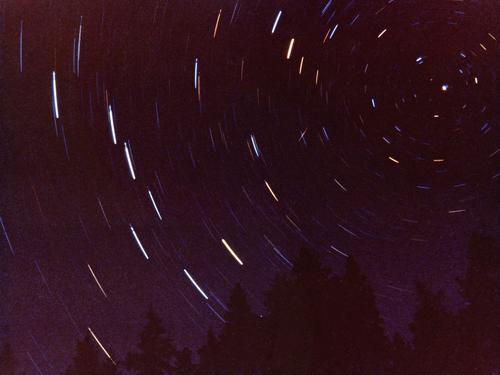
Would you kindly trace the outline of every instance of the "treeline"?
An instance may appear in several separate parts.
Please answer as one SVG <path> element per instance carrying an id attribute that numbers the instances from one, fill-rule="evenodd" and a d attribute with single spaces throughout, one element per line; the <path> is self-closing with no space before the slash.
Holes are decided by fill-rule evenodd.
<path id="1" fill-rule="evenodd" d="M 225 322 L 219 335 L 209 329 L 205 343 L 198 351 L 200 361 L 193 362 L 193 354 L 189 348 L 178 350 L 162 325 L 161 319 L 151 307 L 147 314 L 146 322 L 135 347 L 121 363 L 115 364 L 103 355 L 89 334 L 77 344 L 73 360 L 64 375 L 116 375 L 120 374 L 159 375 L 329 375 L 341 374 L 372 375 L 382 374 L 427 375 L 485 375 L 500 374 L 500 333 L 499 252 L 493 238 L 476 234 L 470 239 L 468 251 L 468 268 L 463 278 L 456 281 L 464 303 L 457 312 L 449 311 L 444 302 L 444 293 L 431 291 L 421 283 L 417 283 L 417 304 L 414 319 L 410 326 L 413 339 L 409 344 L 398 335 L 391 339 L 385 335 L 383 323 L 376 306 L 373 290 L 353 258 L 347 258 L 344 274 L 336 277 L 322 264 L 314 253 L 306 249 L 300 251 L 289 273 L 278 275 L 264 297 L 266 313 L 263 317 L 253 313 L 243 288 L 238 284 L 232 290 L 224 318 Z M 14 362 L 7 360 L 0 363 L 11 363 L 12 368 L 0 367 L 0 374 L 15 375 Z"/>

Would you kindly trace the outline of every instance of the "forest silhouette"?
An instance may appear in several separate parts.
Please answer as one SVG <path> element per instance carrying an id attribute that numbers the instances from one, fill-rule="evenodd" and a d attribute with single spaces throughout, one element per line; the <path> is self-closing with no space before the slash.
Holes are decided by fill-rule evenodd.
<path id="1" fill-rule="evenodd" d="M 265 315 L 259 316 L 253 312 L 243 288 L 239 283 L 235 285 L 230 295 L 222 329 L 217 335 L 211 328 L 207 334 L 205 344 L 199 349 L 196 364 L 189 348 L 178 349 L 162 324 L 161 318 L 151 305 L 147 312 L 144 326 L 133 348 L 122 362 L 116 363 L 105 356 L 89 333 L 77 343 L 71 363 L 62 375 L 331 375 L 339 374 L 366 375 L 390 374 L 427 375 L 485 375 L 500 374 L 500 335 L 499 250 L 493 237 L 475 234 L 470 239 L 467 253 L 468 267 L 465 275 L 456 282 L 463 301 L 458 311 L 452 311 L 445 306 L 445 293 L 432 291 L 422 283 L 416 284 L 417 306 L 410 328 L 412 339 L 408 343 L 397 333 L 392 339 L 387 336 L 375 302 L 375 296 L 366 276 L 352 257 L 347 258 L 344 274 L 336 276 L 323 266 L 315 253 L 305 248 L 300 250 L 289 272 L 279 274 L 264 295 Z M 18 375 L 15 358 L 7 343 L 0 352 L 0 375 Z"/>

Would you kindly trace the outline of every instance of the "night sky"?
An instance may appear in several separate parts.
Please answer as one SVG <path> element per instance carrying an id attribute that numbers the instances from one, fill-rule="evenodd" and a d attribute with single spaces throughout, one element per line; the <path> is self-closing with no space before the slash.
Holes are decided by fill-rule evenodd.
<path id="1" fill-rule="evenodd" d="M 335 273 L 342 272 L 347 256 L 355 256 L 375 288 L 378 306 L 389 333 L 407 334 L 415 303 L 414 287 L 417 280 L 447 293 L 451 307 L 460 304 L 455 281 L 466 270 L 465 251 L 471 232 L 481 230 L 499 238 L 500 124 L 500 3 L 496 0 L 473 1 L 397 0 L 252 1 L 248 0 L 9 0 L 1 2 L 1 112 L 0 340 L 8 340 L 28 374 L 54 374 L 67 366 L 77 340 L 90 328 L 119 361 L 136 342 L 147 308 L 152 302 L 178 344 L 199 348 L 209 327 L 219 328 L 229 290 L 239 280 L 247 290 L 254 311 L 263 315 L 262 293 L 277 273 L 287 271 L 301 246 L 310 247 Z"/>

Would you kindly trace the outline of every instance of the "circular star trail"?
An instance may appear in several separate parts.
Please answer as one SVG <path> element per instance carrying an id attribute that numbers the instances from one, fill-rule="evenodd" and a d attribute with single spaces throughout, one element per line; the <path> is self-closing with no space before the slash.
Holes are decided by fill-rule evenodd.
<path id="1" fill-rule="evenodd" d="M 228 292 L 237 280 L 246 286 L 253 309 L 262 314 L 261 294 L 277 273 L 288 270 L 300 246 L 311 247 L 334 272 L 342 271 L 346 257 L 354 256 L 366 270 L 375 289 L 379 308 L 390 332 L 407 332 L 417 279 L 445 290 L 457 301 L 454 280 L 466 267 L 462 250 L 471 232 L 479 228 L 498 233 L 498 181 L 500 177 L 499 98 L 499 5 L 494 1 L 433 2 L 378 1 L 190 1 L 126 0 L 33 2 L 25 0 L 5 2 L 2 7 L 3 70 L 1 250 L 2 270 L 2 323 L 27 373 L 51 374 L 64 368 L 71 357 L 67 349 L 86 332 L 121 361 L 140 329 L 146 308 L 153 302 L 178 342 L 198 348 L 209 326 L 220 327 Z"/>

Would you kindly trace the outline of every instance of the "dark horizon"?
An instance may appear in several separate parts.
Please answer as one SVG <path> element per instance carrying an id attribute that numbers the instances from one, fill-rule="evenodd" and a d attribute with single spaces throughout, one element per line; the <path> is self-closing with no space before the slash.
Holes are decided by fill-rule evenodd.
<path id="1" fill-rule="evenodd" d="M 446 305 L 456 312 L 463 303 L 455 281 L 467 271 L 466 248 L 472 233 L 485 233 L 499 240 L 499 73 L 500 5 L 494 1 L 467 1 L 454 3 L 378 1 L 193 1 L 126 0 L 92 1 L 43 1 L 2 1 L 0 156 L 2 166 L 0 217 L 1 324 L 0 341 L 9 341 L 28 375 L 58 371 L 68 366 L 74 345 L 91 327 L 100 339 L 113 347 L 119 358 L 124 358 L 142 328 L 145 311 L 152 302 L 179 346 L 201 347 L 208 328 L 222 329 L 223 306 L 236 282 L 242 283 L 253 311 L 264 315 L 262 296 L 278 273 L 289 271 L 300 247 L 311 248 L 336 276 L 343 274 L 346 257 L 354 257 L 368 278 L 388 336 L 400 332 L 408 341 L 416 304 L 416 280 L 447 294 Z M 208 302 L 186 275 L 190 275 L 207 295 Z"/>
<path id="2" fill-rule="evenodd" d="M 220 330 L 208 329 L 204 345 L 194 349 L 180 346 L 165 327 L 164 319 L 151 302 L 142 322 L 142 328 L 134 343 L 130 343 L 126 357 L 118 358 L 114 347 L 102 343 L 91 328 L 79 339 L 71 353 L 71 361 L 60 374 L 69 375 L 113 375 L 128 374 L 151 375 L 227 375 L 380 374 L 390 375 L 447 374 L 497 374 L 500 369 L 498 365 L 498 331 L 500 306 L 498 302 L 500 266 L 499 248 L 494 238 L 477 232 L 469 240 L 467 252 L 468 265 L 465 274 L 456 280 L 462 300 L 461 305 L 455 312 L 446 305 L 447 295 L 442 291 L 433 291 L 421 281 L 416 283 L 417 301 L 413 318 L 409 326 L 412 338 L 406 341 L 399 332 L 393 337 L 388 336 L 376 305 L 374 292 L 367 278 L 353 257 L 347 257 L 342 275 L 334 275 L 313 250 L 302 248 L 292 263 L 289 271 L 279 273 L 262 296 L 265 314 L 256 314 L 248 302 L 247 293 L 239 282 L 232 286 L 228 301 L 217 301 L 224 310 L 218 317 L 223 323 Z M 0 374 L 17 375 L 20 362 L 7 342 L 0 351 Z M 200 287 L 199 291 L 208 301 L 208 297 Z"/>

